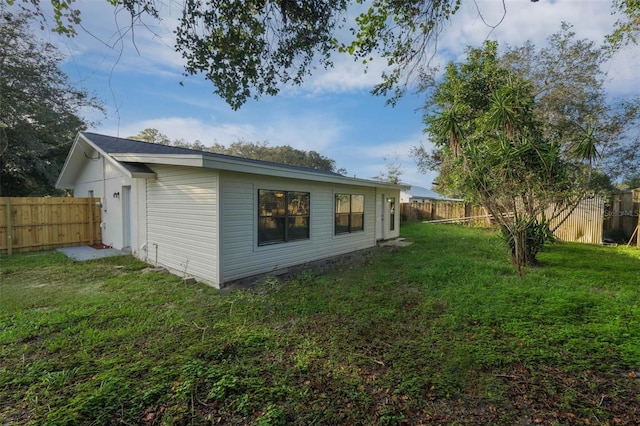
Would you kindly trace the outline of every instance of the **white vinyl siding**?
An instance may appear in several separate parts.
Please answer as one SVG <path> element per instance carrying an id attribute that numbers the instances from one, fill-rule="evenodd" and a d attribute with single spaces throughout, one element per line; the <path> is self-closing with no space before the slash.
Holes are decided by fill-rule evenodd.
<path id="1" fill-rule="evenodd" d="M 101 157 L 91 160 L 87 159 L 75 180 L 74 196 L 84 197 L 89 191 L 93 191 L 93 195 L 100 198 L 102 204 L 101 209 L 102 243 L 121 250 L 124 246 L 123 235 L 122 199 L 121 195 L 123 186 L 130 186 L 134 185 L 134 180 L 124 175 L 120 169 L 110 160 Z M 132 243 L 137 243 L 134 237 Z M 97 157 L 96 153 L 92 154 Z"/>
<path id="2" fill-rule="evenodd" d="M 222 282 L 274 271 L 374 246 L 375 242 L 375 189 L 354 186 L 288 179 L 229 172 L 221 172 L 221 219 L 223 224 L 221 250 L 221 259 Z M 285 191 L 297 191 L 310 193 L 310 239 L 258 247 L 257 236 L 257 223 L 258 219 L 257 200 L 258 189 L 275 189 Z M 365 218 L 364 231 L 345 235 L 334 235 L 335 193 L 357 193 L 365 196 Z"/>
<path id="3" fill-rule="evenodd" d="M 218 227 L 218 171 L 189 167 L 156 165 L 153 170 L 157 172 L 157 180 L 149 179 L 147 186 L 147 243 L 148 262 L 153 264 L 157 261 L 158 265 L 165 267 L 177 275 L 192 277 L 215 286 L 219 286 L 217 249 Z"/>

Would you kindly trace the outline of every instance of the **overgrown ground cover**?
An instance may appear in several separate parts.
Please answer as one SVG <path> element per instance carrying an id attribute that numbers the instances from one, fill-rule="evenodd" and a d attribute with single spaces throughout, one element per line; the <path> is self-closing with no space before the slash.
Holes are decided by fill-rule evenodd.
<path id="1" fill-rule="evenodd" d="M 2 258 L 0 297 L 0 424 L 243 424 L 268 425 L 380 424 L 638 424 L 640 407 L 640 251 L 632 248 L 562 244 L 551 246 L 539 256 L 543 266 L 528 270 L 524 278 L 516 277 L 499 237 L 494 231 L 451 226 L 409 224 L 401 232 L 413 245 L 402 248 L 378 248 L 365 255 L 361 264 L 346 264 L 324 273 L 304 273 L 291 279 L 267 279 L 253 291 L 235 291 L 225 296 L 203 285 L 185 285 L 176 277 L 146 269 L 146 265 L 127 257 L 76 263 L 55 252 L 18 255 Z"/>

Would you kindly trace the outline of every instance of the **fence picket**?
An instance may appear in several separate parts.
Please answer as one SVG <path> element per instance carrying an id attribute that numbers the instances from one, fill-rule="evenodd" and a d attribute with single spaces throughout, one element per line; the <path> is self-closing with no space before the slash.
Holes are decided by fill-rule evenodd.
<path id="1" fill-rule="evenodd" d="M 403 203 L 401 207 L 403 220 L 445 222 L 462 222 L 476 226 L 489 226 L 492 222 L 487 212 L 480 206 L 465 203 L 461 201 L 434 201 L 422 203 Z M 567 220 L 558 227 L 554 233 L 559 239 L 566 241 L 574 241 L 597 244 L 602 244 L 604 212 L 604 201 L 600 196 L 583 200 Z M 619 224 L 622 219 L 618 218 L 612 218 Z M 549 216 L 551 211 L 547 212 Z"/>
<path id="2" fill-rule="evenodd" d="M 58 247 L 66 247 L 80 245 L 90 245 L 101 240 L 100 215 L 100 208 L 96 206 L 97 198 L 44 197 L 40 198 L 32 197 L 0 197 L 0 207 L 4 207 L 5 214 L 0 216 L 0 253 L 9 255 L 15 252 L 21 252 L 52 249 Z"/>

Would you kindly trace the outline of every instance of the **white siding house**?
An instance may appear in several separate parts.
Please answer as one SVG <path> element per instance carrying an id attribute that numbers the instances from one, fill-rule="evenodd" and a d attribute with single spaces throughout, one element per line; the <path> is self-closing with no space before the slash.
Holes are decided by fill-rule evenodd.
<path id="1" fill-rule="evenodd" d="M 181 276 L 188 277 L 219 287 L 230 281 L 265 273 L 277 273 L 291 267 L 375 246 L 377 241 L 398 238 L 400 219 L 395 211 L 400 201 L 400 190 L 407 187 L 375 181 L 345 177 L 335 173 L 240 158 L 89 133 L 80 133 L 73 144 L 57 183 L 57 187 L 73 190 L 76 197 L 101 197 L 103 243 L 128 251 L 137 257 Z"/>

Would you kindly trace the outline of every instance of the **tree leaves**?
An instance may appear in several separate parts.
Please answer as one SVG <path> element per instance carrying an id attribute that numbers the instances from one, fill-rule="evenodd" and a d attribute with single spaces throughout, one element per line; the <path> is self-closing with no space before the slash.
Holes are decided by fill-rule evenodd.
<path id="1" fill-rule="evenodd" d="M 614 51 L 630 43 L 637 44 L 637 38 L 640 33 L 640 0 L 613 0 L 613 10 L 623 16 L 616 22 L 613 32 L 607 36 L 607 42 L 610 50 Z"/>
<path id="2" fill-rule="evenodd" d="M 391 95 L 390 102 L 395 102 L 412 78 L 420 76 L 426 69 L 439 34 L 460 6 L 462 0 L 372 0 L 368 8 L 360 13 L 362 0 L 310 0 L 306 1 L 284 0 L 186 0 L 182 5 L 182 16 L 175 29 L 177 51 L 181 53 L 184 60 L 185 75 L 202 74 L 214 84 L 214 92 L 219 95 L 234 109 L 240 108 L 248 99 L 277 94 L 285 84 L 299 85 L 317 68 L 332 67 L 332 54 L 345 53 L 366 64 L 373 56 L 381 56 L 390 67 L 382 73 L 382 82 L 373 89 L 373 94 Z M 73 0 L 49 0 L 54 10 L 55 32 L 72 37 L 81 21 L 80 9 Z M 130 14 L 132 27 L 141 22 L 146 15 L 160 21 L 160 13 L 163 3 L 158 0 L 106 0 L 118 10 L 123 10 Z M 342 30 L 347 21 L 347 11 L 359 10 L 350 37 L 344 37 Z M 40 0 L 21 0 L 27 4 L 44 20 Z"/>
<path id="3" fill-rule="evenodd" d="M 227 101 L 232 108 L 239 109 L 248 99 L 278 93 L 284 83 L 298 85 L 318 67 L 331 67 L 331 54 L 336 52 L 345 53 L 366 64 L 373 56 L 381 56 L 390 68 L 382 72 L 382 82 L 373 88 L 373 93 L 390 97 L 389 102 L 394 103 L 411 81 L 426 72 L 440 34 L 460 8 L 462 0 L 371 0 L 366 2 L 369 6 L 357 15 L 350 38 L 343 38 L 340 32 L 345 24 L 347 11 L 363 9 L 364 0 L 243 0 L 184 0 L 181 18 L 175 30 L 177 51 L 183 54 L 186 75 L 201 73 L 215 85 L 214 91 Z M 613 0 L 612 9 L 621 16 L 608 40 L 612 51 L 629 42 L 636 42 L 640 20 L 640 0 Z M 73 37 L 81 21 L 80 9 L 73 0 L 49 0 L 53 8 L 56 32 Z M 130 14 L 133 27 L 147 15 L 160 21 L 161 0 L 105 0 L 115 7 Z M 21 0 L 43 18 L 40 0 Z"/>
<path id="4" fill-rule="evenodd" d="M 345 10 L 348 2 L 344 0 L 319 0 L 307 2 L 299 2 L 283 0 L 250 0 L 241 2 L 216 0 L 186 0 L 181 20 L 176 32 L 176 48 L 186 61 L 185 70 L 186 75 L 202 73 L 215 85 L 214 91 L 226 100 L 233 109 L 238 109 L 251 97 L 278 94 L 281 84 L 291 83 L 300 84 L 311 71 L 314 59 L 323 67 L 330 66 L 330 53 L 336 48 L 333 36 L 341 12 Z"/>

